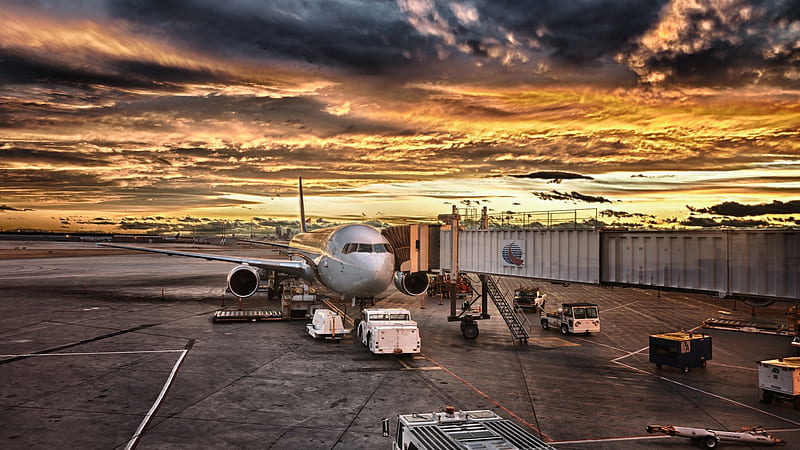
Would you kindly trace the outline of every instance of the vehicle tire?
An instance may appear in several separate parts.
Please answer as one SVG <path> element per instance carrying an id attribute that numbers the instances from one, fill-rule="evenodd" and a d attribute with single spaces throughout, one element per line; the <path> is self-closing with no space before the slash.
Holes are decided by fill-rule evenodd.
<path id="1" fill-rule="evenodd" d="M 569 329 L 567 325 L 566 324 L 562 324 L 561 327 L 561 332 L 564 336 L 565 335 L 569 334 Z"/>
<path id="2" fill-rule="evenodd" d="M 547 320 L 548 319 L 543 319 L 542 318 L 541 323 L 542 328 L 546 330 L 549 329 L 549 324 Z"/>
<path id="3" fill-rule="evenodd" d="M 772 403 L 773 397 L 773 395 L 771 391 L 765 390 L 761 390 L 762 395 L 760 401 L 762 403 L 768 404 Z"/>
<path id="4" fill-rule="evenodd" d="M 682 373 L 688 373 L 689 371 L 689 366 L 687 365 L 683 365 L 681 368 Z"/>
<path id="5" fill-rule="evenodd" d="M 464 337 L 468 339 L 475 339 L 479 334 L 478 324 L 472 322 L 466 323 L 465 321 L 462 325 L 461 330 Z"/>
<path id="6" fill-rule="evenodd" d="M 702 360 L 700 366 L 701 368 L 705 369 L 707 366 L 707 360 Z"/>
<path id="7" fill-rule="evenodd" d="M 800 397 L 795 397 L 793 400 L 793 408 L 796 410 L 800 410 Z"/>
<path id="8" fill-rule="evenodd" d="M 702 443 L 703 444 L 705 448 L 716 448 L 718 443 L 719 443 L 718 439 L 714 436 L 707 436 L 703 438 Z"/>

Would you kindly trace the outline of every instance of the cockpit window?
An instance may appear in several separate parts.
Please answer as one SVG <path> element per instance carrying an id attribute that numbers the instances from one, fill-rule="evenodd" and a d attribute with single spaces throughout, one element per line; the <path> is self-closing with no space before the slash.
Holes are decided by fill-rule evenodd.
<path id="1" fill-rule="evenodd" d="M 362 253 L 386 253 L 390 251 L 388 244 L 379 243 L 375 244 L 355 243 L 348 243 L 343 246 L 342 253 L 347 254 L 355 252 Z"/>

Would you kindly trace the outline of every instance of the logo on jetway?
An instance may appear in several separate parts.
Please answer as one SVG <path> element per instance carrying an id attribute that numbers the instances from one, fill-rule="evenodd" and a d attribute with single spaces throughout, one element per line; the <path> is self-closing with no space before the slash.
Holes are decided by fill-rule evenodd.
<path id="1" fill-rule="evenodd" d="M 505 240 L 502 241 L 501 254 L 504 266 L 516 267 L 520 267 L 524 266 L 524 247 L 525 241 Z"/>

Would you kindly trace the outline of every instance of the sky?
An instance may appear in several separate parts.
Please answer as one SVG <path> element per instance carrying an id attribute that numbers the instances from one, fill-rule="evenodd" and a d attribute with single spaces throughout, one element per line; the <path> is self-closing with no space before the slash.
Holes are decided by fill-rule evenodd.
<path id="1" fill-rule="evenodd" d="M 453 208 L 487 208 L 492 217 L 522 212 L 579 209 L 611 226 L 728 227 L 800 226 L 800 4 L 795 0 L 511 0 L 273 0 L 188 0 L 169 2 L 150 0 L 0 0 L 0 230 L 161 232 L 217 229 L 224 222 L 259 228 L 294 223 L 298 214 L 297 177 L 303 176 L 307 213 L 314 225 L 354 221 L 393 224 L 429 221 Z"/>

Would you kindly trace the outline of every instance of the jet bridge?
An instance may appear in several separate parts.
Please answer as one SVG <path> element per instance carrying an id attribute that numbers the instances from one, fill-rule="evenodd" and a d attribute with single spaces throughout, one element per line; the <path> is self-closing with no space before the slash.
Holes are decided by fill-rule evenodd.
<path id="1" fill-rule="evenodd" d="M 457 270 L 470 273 L 531 278 L 567 283 L 571 282 L 712 293 L 722 298 L 729 297 L 742 298 L 753 304 L 769 304 L 777 300 L 800 301 L 800 230 L 607 231 L 588 229 L 457 230 L 457 234 Z M 440 232 L 440 269 L 450 272 L 453 260 L 452 227 L 443 227 Z"/>

